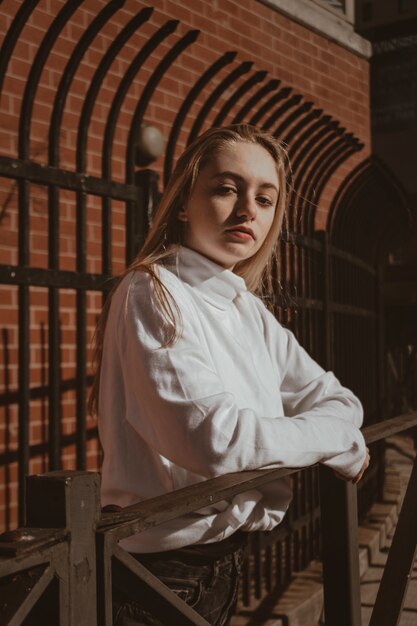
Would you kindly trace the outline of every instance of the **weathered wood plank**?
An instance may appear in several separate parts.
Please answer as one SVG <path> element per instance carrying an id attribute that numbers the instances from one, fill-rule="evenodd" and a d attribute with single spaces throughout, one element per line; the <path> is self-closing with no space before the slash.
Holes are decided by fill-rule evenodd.
<path id="1" fill-rule="evenodd" d="M 118 546 L 114 546 L 115 566 L 115 578 L 120 588 L 130 591 L 135 599 L 140 598 L 140 603 L 146 609 L 150 610 L 157 617 L 163 618 L 161 612 L 166 612 L 169 608 L 170 616 L 170 626 L 211 626 L 208 622 L 182 600 L 170 589 L 140 563 L 128 553 Z"/>
<path id="2" fill-rule="evenodd" d="M 387 560 L 370 621 L 370 626 L 398 626 L 403 605 L 415 558 L 417 554 L 417 456 L 411 474 Z"/>
<path id="3" fill-rule="evenodd" d="M 320 481 L 323 571 L 325 620 L 326 626 L 361 626 L 360 585 L 358 537 L 357 496 L 356 485 L 336 478 L 329 469 L 322 467 L 320 471 Z"/>

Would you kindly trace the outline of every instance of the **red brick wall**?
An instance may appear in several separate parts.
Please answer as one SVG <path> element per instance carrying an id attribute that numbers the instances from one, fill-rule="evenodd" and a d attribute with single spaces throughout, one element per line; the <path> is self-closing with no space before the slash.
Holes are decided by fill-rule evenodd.
<path id="1" fill-rule="evenodd" d="M 205 0 L 183 1 L 159 0 L 151 18 L 126 44 L 111 67 L 99 93 L 88 135 L 88 174 L 100 176 L 103 132 L 113 95 L 130 62 L 152 34 L 168 19 L 180 19 L 178 29 L 161 44 L 139 73 L 128 93 L 118 120 L 113 156 L 113 179 L 123 181 L 125 148 L 132 115 L 143 88 L 160 59 L 182 35 L 194 27 L 201 30 L 200 36 L 175 62 L 159 84 L 145 116 L 146 122 L 159 127 L 166 140 L 176 114 L 189 90 L 209 65 L 228 49 L 238 51 L 237 62 L 254 61 L 253 70 L 268 70 L 269 78 L 277 78 L 337 120 L 364 143 L 364 149 L 350 159 L 331 177 L 317 212 L 316 227 L 324 228 L 329 204 L 338 186 L 352 168 L 370 153 L 368 62 L 254 0 Z M 41 0 L 23 30 L 8 67 L 1 103 L 0 154 L 17 157 L 19 114 L 23 91 L 38 47 L 53 19 L 65 4 L 65 0 Z M 85 0 L 66 26 L 55 44 L 41 76 L 31 120 L 30 158 L 46 164 L 49 121 L 56 90 L 69 55 L 91 21 L 107 2 L 96 0 Z M 127 0 L 94 41 L 78 69 L 67 100 L 60 134 L 61 166 L 74 171 L 78 120 L 88 86 L 99 61 L 119 31 L 145 4 L 137 0 Z M 47 384 L 47 289 L 31 289 L 31 387 Z M 0 177 L 0 264 L 17 264 L 17 202 L 16 183 Z M 17 390 L 17 288 L 0 285 L 0 315 L 3 338 L 0 348 L 0 362 L 5 363 L 4 341 L 7 336 L 9 391 Z M 47 268 L 48 226 L 47 190 L 41 186 L 32 184 L 30 216 L 30 265 Z M 68 290 L 61 293 L 62 353 L 63 361 L 62 376 L 65 380 L 75 377 L 75 292 Z M 60 269 L 75 270 L 75 193 L 61 191 Z M 16 524 L 16 462 L 0 468 L 0 527 Z M 88 196 L 88 271 L 100 272 L 100 201 Z M 17 406 L 0 407 L 0 454 L 17 449 Z M 124 267 L 123 203 L 113 202 L 113 260 L 115 273 Z M 33 445 L 45 442 L 47 427 L 47 400 L 32 400 L 30 441 Z M 63 434 L 75 433 L 74 393 L 69 392 L 63 395 Z M 0 34 L 5 34 L 22 3 L 17 0 L 3 0 L 0 9 Z M 185 122 L 179 143 L 181 147 L 207 94 L 203 92 L 197 100 Z M 89 297 L 88 332 L 91 337 L 100 296 Z M 31 461 L 30 472 L 46 470 L 45 457 L 40 455 Z M 97 461 L 97 444 L 89 443 L 88 467 L 95 468 Z M 65 449 L 64 467 L 74 467 L 75 458 L 73 446 Z M 208 126 L 227 97 L 226 92 L 207 119 Z M 6 389 L 6 372 L 2 367 L 0 395 Z M 164 162 L 161 157 L 154 166 L 160 172 Z M 224 70 L 215 80 L 216 84 L 225 74 Z"/>

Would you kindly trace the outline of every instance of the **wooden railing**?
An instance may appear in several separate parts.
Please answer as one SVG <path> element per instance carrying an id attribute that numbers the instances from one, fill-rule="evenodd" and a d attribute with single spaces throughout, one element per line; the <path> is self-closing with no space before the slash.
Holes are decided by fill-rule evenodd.
<path id="1" fill-rule="evenodd" d="M 101 512 L 99 498 L 99 477 L 97 473 L 59 471 L 27 478 L 26 507 L 26 527 L 0 535 L 0 623 L 10 626 L 42 623 L 51 626 L 112 626 L 112 586 L 114 580 L 128 592 L 131 588 L 142 605 L 157 614 L 169 610 L 171 626 L 210 626 L 207 622 L 117 544 L 122 539 L 240 493 L 299 471 L 292 469 L 272 469 L 229 474 L 118 510 Z M 320 476 L 324 593 L 326 626 L 361 626 L 358 535 L 355 485 L 336 479 L 330 471 L 321 466 Z M 395 626 L 398 622 L 416 551 L 417 539 L 417 462 L 415 460 L 371 620 L 371 626 Z M 417 426 L 417 411 L 367 427 L 363 431 L 367 445 Z"/>

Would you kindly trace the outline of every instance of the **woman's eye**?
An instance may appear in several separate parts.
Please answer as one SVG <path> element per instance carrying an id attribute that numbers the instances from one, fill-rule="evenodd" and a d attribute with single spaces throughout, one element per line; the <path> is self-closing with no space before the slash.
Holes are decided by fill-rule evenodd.
<path id="1" fill-rule="evenodd" d="M 229 195 L 237 193 L 237 189 L 234 187 L 226 185 L 223 185 L 217 189 L 217 193 L 221 195 Z"/>
<path id="2" fill-rule="evenodd" d="M 262 196 L 258 196 L 256 199 L 258 203 L 262 205 L 263 206 L 270 206 L 273 204 L 271 199 L 268 197 Z"/>

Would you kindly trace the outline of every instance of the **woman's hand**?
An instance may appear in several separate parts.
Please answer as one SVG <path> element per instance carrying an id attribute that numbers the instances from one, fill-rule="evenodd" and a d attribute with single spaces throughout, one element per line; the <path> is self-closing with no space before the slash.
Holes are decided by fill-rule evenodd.
<path id="1" fill-rule="evenodd" d="M 361 479 L 365 471 L 368 467 L 370 463 L 370 454 L 368 446 L 366 449 L 366 456 L 362 466 L 359 472 L 355 478 L 351 479 L 346 478 L 346 477 L 339 473 L 335 471 L 334 472 L 337 478 L 341 479 L 342 480 L 348 481 L 350 480 L 353 484 L 357 484 Z"/>

